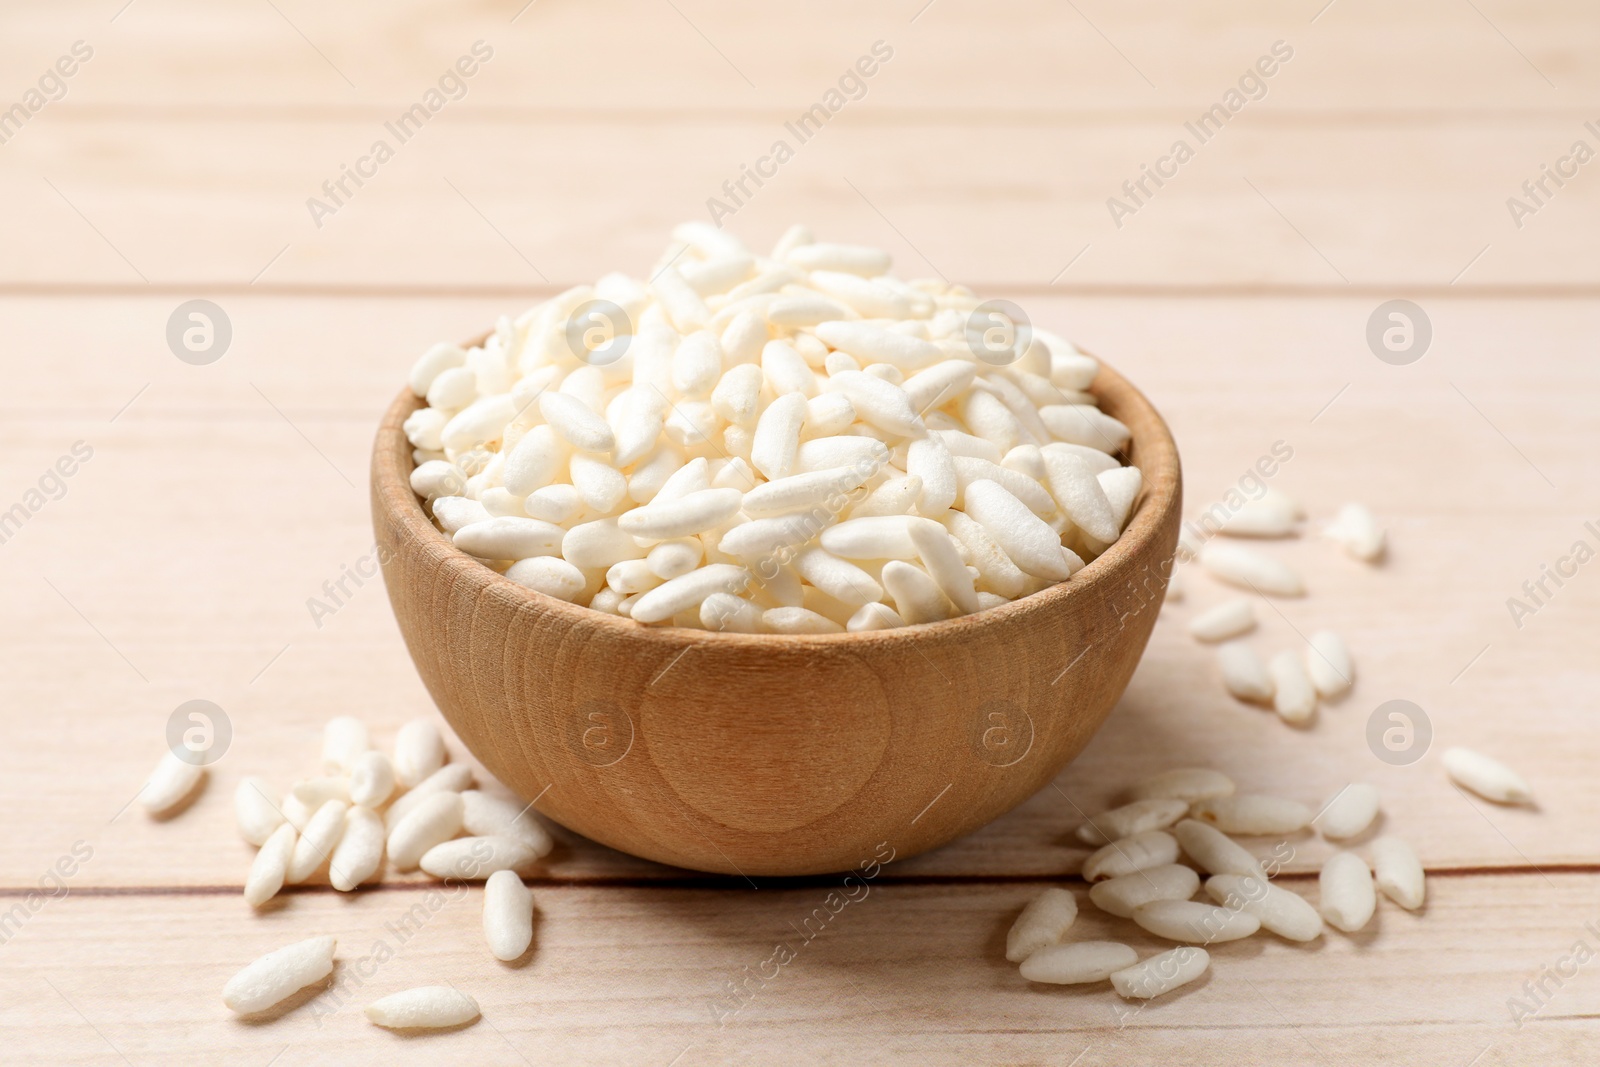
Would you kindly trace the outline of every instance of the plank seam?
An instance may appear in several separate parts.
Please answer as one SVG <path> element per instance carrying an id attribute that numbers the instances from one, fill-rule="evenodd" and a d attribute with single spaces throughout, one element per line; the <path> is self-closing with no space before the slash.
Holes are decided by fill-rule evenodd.
<path id="1" fill-rule="evenodd" d="M 678 878 L 620 877 L 522 878 L 530 888 L 595 888 L 747 891 L 747 883 L 738 877 L 705 875 Z M 873 883 L 879 887 L 917 887 L 1057 884 L 1087 885 L 1080 875 L 1050 872 L 1031 874 L 882 876 Z M 68 895 L 97 897 L 216 896 L 242 895 L 243 884 L 218 884 L 212 885 L 74 886 Z M 1550 874 L 1600 874 L 1600 863 L 1576 863 L 1568 864 L 1545 864 L 1538 867 L 1456 867 L 1425 869 L 1429 878 L 1534 877 Z M 759 880 L 762 889 L 783 891 L 833 887 L 842 876 L 816 876 Z M 431 890 L 445 884 L 436 880 L 420 880 L 412 882 L 387 882 L 361 886 L 359 893 Z M 282 895 L 321 894 L 338 892 L 329 885 L 285 886 Z M 40 892 L 39 887 L 0 886 L 0 898 L 14 898 Z M 1304 881 L 1318 878 L 1318 871 L 1280 873 L 1274 880 Z"/>
<path id="2" fill-rule="evenodd" d="M 962 282 L 974 291 L 1041 297 L 1100 297 L 1210 299 L 1364 299 L 1393 297 L 1396 293 L 1433 300 L 1590 300 L 1600 298 L 1600 282 L 1466 285 L 1398 280 L 1339 285 L 1278 283 L 1050 283 L 982 280 Z M 236 281 L 157 281 L 149 284 L 0 281 L 0 298 L 75 299 L 90 297 L 192 297 L 197 293 L 220 296 L 275 297 L 316 297 L 332 299 L 546 299 L 579 283 L 530 286 L 403 284 L 248 283 Z"/>
<path id="3" fill-rule="evenodd" d="M 144 120 L 155 123 L 210 122 L 347 124 L 357 122 L 382 122 L 393 117 L 393 105 L 274 104 L 240 101 L 208 105 L 161 103 L 65 103 L 53 109 L 54 120 L 85 124 Z M 1183 105 L 1087 107 L 1083 108 L 994 106 L 900 106 L 889 104 L 856 114 L 851 121 L 862 126 L 957 126 L 981 124 L 1032 128 L 1137 123 L 1178 123 L 1193 118 L 1193 109 Z M 1531 121 L 1570 121 L 1591 118 L 1592 110 L 1581 105 L 1497 107 L 1476 105 L 1409 107 L 1331 107 L 1273 106 L 1253 113 L 1256 125 L 1302 127 L 1306 125 L 1396 127 L 1479 124 L 1523 125 Z M 669 121 L 710 124 L 780 124 L 793 118 L 793 113 L 779 106 L 735 107 L 669 106 L 652 108 L 541 106 L 480 104 L 461 107 L 452 112 L 454 123 L 475 125 L 520 124 L 532 121 L 579 124 L 643 125 Z"/>

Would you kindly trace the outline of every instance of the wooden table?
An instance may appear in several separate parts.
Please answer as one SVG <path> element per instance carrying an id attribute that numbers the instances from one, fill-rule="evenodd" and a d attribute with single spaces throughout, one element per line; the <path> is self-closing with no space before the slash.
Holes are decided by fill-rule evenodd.
<path id="1" fill-rule="evenodd" d="M 1600 20 L 1573 0 L 1154 4 L 837 0 L 768 10 L 713 0 L 446 4 L 78 0 L 10 6 L 0 16 L 1 104 L 25 101 L 0 143 L 0 319 L 5 329 L 0 511 L 24 503 L 27 521 L 0 545 L 5 739 L 0 749 L 0 1029 L 5 1063 L 810 1063 L 1566 1063 L 1595 1058 L 1600 965 L 1562 962 L 1578 941 L 1600 952 L 1593 725 L 1600 563 L 1584 563 L 1517 625 L 1506 602 L 1596 531 L 1600 306 L 1600 163 L 1561 163 L 1576 140 L 1600 148 Z M 1167 606 L 1143 665 L 1108 727 L 1052 787 L 973 837 L 891 867 L 810 942 L 796 932 L 836 883 L 748 883 L 656 867 L 567 835 L 536 888 L 537 948 L 521 966 L 497 965 L 482 947 L 476 891 L 443 896 L 415 875 L 349 896 L 310 886 L 254 917 L 238 895 L 251 851 L 230 827 L 232 786 L 252 772 L 282 786 L 309 769 L 321 724 L 336 712 L 362 715 L 385 744 L 401 721 L 430 711 L 376 580 L 318 621 L 306 603 L 371 552 L 364 472 L 375 420 L 416 353 L 611 268 L 645 271 L 667 234 L 784 137 L 796 151 L 728 222 L 758 248 L 799 218 L 829 237 L 889 247 L 903 275 L 940 274 L 1017 302 L 1128 373 L 1164 410 L 1181 442 L 1193 514 L 1281 440 L 1294 454 L 1274 480 L 1324 520 L 1344 500 L 1366 501 L 1392 530 L 1389 562 L 1367 569 L 1312 535 L 1271 549 L 1306 572 L 1312 596 L 1262 607 L 1261 649 L 1289 648 L 1323 625 L 1345 633 L 1359 662 L 1357 687 L 1303 733 L 1227 699 L 1183 620 L 1226 594 L 1191 570 L 1187 602 Z M 1139 774 L 1197 762 L 1311 804 L 1355 778 L 1382 787 L 1386 828 L 1413 842 L 1430 870 L 1428 906 L 1415 916 L 1385 903 L 1369 930 L 1301 947 L 1262 937 L 1218 947 L 1204 982 L 1138 1010 L 1098 988 L 1030 988 L 1002 958 L 1003 935 L 1018 907 L 1046 884 L 1079 885 L 1071 828 Z M 257 953 L 315 932 L 335 933 L 351 961 L 387 940 L 395 951 L 330 1012 L 327 998 L 251 1025 L 228 1017 L 218 990 Z M 226 709 L 233 741 L 196 803 L 166 822 L 126 807 L 159 753 L 171 710 L 198 697 Z M 386 991 L 447 980 L 477 996 L 484 1019 L 461 1031 L 410 1039 L 372 1028 L 359 1006 Z M 1538 810 L 1496 808 L 1451 789 L 1437 757 L 1451 743 L 1499 754 L 1532 781 Z M 1392 767 L 1368 750 L 1368 716 L 1390 698 L 1424 707 L 1435 736 L 1420 762 Z M 173 358 L 168 318 L 188 299 L 213 300 L 231 321 L 231 346 L 209 366 Z M 1379 361 L 1365 338 L 1375 308 L 1400 297 L 1425 309 L 1432 345 L 1407 366 Z M 785 130 L 880 40 L 893 54 L 806 144 Z M 388 131 L 479 40 L 492 51 L 408 140 Z M 1281 41 L 1282 60 L 1202 144 L 1189 127 Z M 1310 895 L 1326 843 L 1298 837 L 1287 878 Z M 1153 950 L 1155 942 L 1086 909 L 1080 924 Z M 334 206 L 321 187 L 348 165 L 371 173 Z M 1133 199 L 1121 189 L 1147 163 L 1174 175 Z M 92 457 L 28 495 L 77 441 Z M 65 895 L 28 896 L 66 856 Z M 1531 199 L 1543 163 L 1570 175 Z M 380 137 L 396 150 L 380 164 L 360 162 Z M 795 949 L 786 967 L 763 967 L 779 941 Z M 1160 162 L 1183 137 L 1193 158 Z"/>

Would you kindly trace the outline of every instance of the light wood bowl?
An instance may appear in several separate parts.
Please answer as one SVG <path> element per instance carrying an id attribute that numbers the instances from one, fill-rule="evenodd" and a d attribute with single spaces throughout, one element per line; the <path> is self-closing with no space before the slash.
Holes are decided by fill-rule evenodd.
<path id="1" fill-rule="evenodd" d="M 1180 526 L 1181 480 L 1177 451 L 1166 425 L 1146 398 L 1110 368 L 1102 368 L 1093 389 L 1103 408 L 1133 432 L 1125 458 L 1142 469 L 1145 487 L 1124 536 L 1067 583 L 974 616 L 899 629 L 839 635 L 739 635 L 650 627 L 560 601 L 520 586 L 463 554 L 432 523 L 408 484 L 413 459 L 401 424 L 421 403 L 406 389 L 390 407 L 375 438 L 371 484 L 373 519 L 390 600 L 420 677 L 459 737 L 492 773 L 552 820 L 610 847 L 668 864 L 725 874 L 796 875 L 840 871 L 892 854 L 901 858 L 935 848 L 988 823 L 1041 789 L 1082 750 L 1121 696 L 1143 652 L 1164 594 Z"/>

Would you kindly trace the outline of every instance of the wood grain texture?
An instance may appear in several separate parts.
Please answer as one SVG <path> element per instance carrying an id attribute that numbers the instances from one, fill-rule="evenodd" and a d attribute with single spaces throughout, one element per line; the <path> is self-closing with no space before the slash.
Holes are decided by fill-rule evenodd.
<path id="1" fill-rule="evenodd" d="M 1498 116 L 1418 127 L 1380 122 L 1279 123 L 1246 109 L 1204 146 L 1184 130 L 1190 114 L 1058 120 L 933 115 L 919 122 L 863 121 L 847 110 L 805 145 L 725 223 L 753 247 L 767 249 L 789 223 L 803 219 L 821 235 L 873 242 L 891 251 L 903 277 L 942 275 L 986 288 L 1157 290 L 1445 291 L 1454 285 L 1518 291 L 1562 285 L 1592 296 L 1600 282 L 1584 235 L 1600 224 L 1600 184 L 1585 169 L 1519 226 L 1505 202 L 1580 137 L 1600 145 L 1574 113 Z M 489 289 L 509 296 L 589 281 L 612 269 L 647 271 L 678 221 L 709 218 L 708 199 L 786 134 L 778 117 L 720 116 L 671 123 L 628 115 L 548 119 L 548 136 L 528 137 L 518 118 L 465 122 L 444 110 L 332 214 L 314 220 L 306 204 L 386 133 L 379 117 L 310 122 L 272 115 L 243 125 L 224 118 L 56 121 L 46 110 L 6 146 L 0 193 L 36 221 L 0 247 L 0 283 L 180 289 L 324 288 Z M 1197 154 L 1132 214 L 1113 219 L 1107 200 L 1135 203 L 1123 189 L 1184 136 Z M 973 212 L 983 224 L 957 231 L 947 220 Z M 196 143 L 210 149 L 197 164 L 190 156 Z"/>
<path id="2" fill-rule="evenodd" d="M 977 1062 L 1115 1064 L 1180 1062 L 1199 1065 L 1436 1062 L 1485 1066 L 1587 1062 L 1596 1050 L 1594 986 L 1586 971 L 1550 989 L 1543 1008 L 1515 1025 L 1507 1002 L 1581 940 L 1597 945 L 1592 878 L 1557 874 L 1547 880 L 1511 875 L 1433 878 L 1425 913 L 1409 914 L 1384 901 L 1370 930 L 1353 938 L 1332 931 L 1302 947 L 1265 935 L 1212 947 L 1212 970 L 1201 981 L 1143 1007 L 1119 1000 L 1105 983 L 1081 987 L 1030 987 L 1002 957 L 1006 928 L 1038 886 L 911 887 L 867 883 L 845 887 L 697 890 L 585 887 L 536 889 L 535 948 L 525 960 L 510 966 L 495 962 L 482 942 L 479 890 L 429 895 L 420 889 L 369 892 L 347 900 L 330 892 L 296 893 L 263 917 L 249 917 L 241 900 L 206 895 L 135 897 L 74 896 L 48 902 L 2 950 L 0 1017 L 14 1061 L 93 1065 L 128 1062 L 309 1064 L 558 1063 L 670 1064 L 915 1062 L 957 1066 Z M 314 932 L 337 937 L 335 983 L 306 993 L 270 1022 L 249 1024 L 230 1018 L 218 996 L 225 980 L 256 955 Z M 448 982 L 476 997 L 483 1019 L 459 1031 L 409 1037 L 380 1031 L 360 1016 L 363 1005 L 391 991 Z M 1073 936 L 1121 939 L 1144 955 L 1167 947 L 1129 922 L 1098 913 L 1084 902 Z M 1287 883 L 1314 901 L 1314 879 Z M 771 964 L 781 944 L 793 957 Z M 100 946 L 90 964 L 82 946 Z"/>
<path id="3" fill-rule="evenodd" d="M 1143 471 L 1145 485 L 1122 537 L 1070 580 L 988 612 L 917 627 L 853 634 L 802 636 L 720 634 L 670 627 L 644 627 L 528 590 L 463 555 L 431 522 L 411 488 L 412 450 L 401 425 L 421 403 L 405 389 L 387 411 L 374 445 L 371 479 L 373 521 L 390 600 L 418 672 L 455 732 L 498 778 L 528 800 L 550 794 L 541 810 L 569 829 L 628 853 L 693 869 L 752 876 L 813 874 L 855 868 L 885 846 L 911 857 L 979 828 L 1033 795 L 1088 743 L 1130 680 L 1154 625 L 1177 543 L 1182 493 L 1178 454 L 1164 423 L 1142 394 L 1104 365 L 1093 388 L 1102 409 L 1130 430 L 1125 461 Z"/>
<path id="4" fill-rule="evenodd" d="M 1391 823 L 1434 868 L 1520 868 L 1593 862 L 1592 845 L 1570 829 L 1600 802 L 1586 735 L 1595 677 L 1588 637 L 1600 623 L 1600 588 L 1585 571 L 1518 630 L 1504 601 L 1572 544 L 1592 510 L 1585 460 L 1599 436 L 1595 366 L 1581 357 L 1600 324 L 1600 307 L 1586 301 L 1430 301 L 1440 350 L 1410 369 L 1381 365 L 1358 339 L 1371 305 L 1357 301 L 1074 299 L 1025 302 L 1036 319 L 1109 354 L 1155 401 L 1183 445 L 1191 514 L 1220 494 L 1277 439 L 1296 448 L 1277 481 L 1311 508 L 1312 533 L 1265 549 L 1294 563 L 1313 592 L 1304 602 L 1257 604 L 1262 652 L 1288 647 L 1322 625 L 1343 633 L 1357 657 L 1357 688 L 1304 734 L 1222 696 L 1208 652 L 1182 632 L 1188 615 L 1234 593 L 1191 571 L 1187 602 L 1164 609 L 1127 695 L 1089 749 L 1055 780 L 1073 804 L 1092 814 L 1135 777 L 1191 760 L 1215 764 L 1254 788 L 1314 804 L 1350 779 L 1381 786 Z M 0 749 L 0 797 L 13 806 L 48 795 L 51 815 L 0 834 L 0 885 L 28 884 L 79 836 L 96 844 L 96 885 L 170 885 L 171 867 L 158 859 L 166 828 L 130 811 L 108 826 L 155 762 L 166 717 L 181 701 L 205 696 L 230 713 L 237 741 L 184 821 L 216 845 L 185 857 L 186 879 L 197 885 L 238 884 L 250 853 L 232 832 L 228 798 L 241 776 L 258 773 L 284 790 L 310 767 L 320 725 L 336 712 L 361 713 L 384 745 L 407 717 L 432 713 L 379 585 L 345 583 L 349 597 L 319 626 L 306 605 L 372 551 L 370 515 L 360 475 L 377 421 L 418 341 L 466 335 L 515 303 L 503 300 L 229 299 L 237 347 L 207 369 L 179 364 L 160 337 L 174 298 L 0 300 L 18 392 L 0 421 L 0 473 L 13 501 L 78 438 L 94 444 L 96 455 L 0 552 L 10 610 L 0 615 L 0 664 L 8 683 L 8 745 Z M 1433 755 L 1410 767 L 1387 768 L 1372 757 L 1363 734 L 1370 711 L 1393 696 L 1421 703 L 1446 742 L 1498 751 L 1532 780 L 1544 811 L 1477 810 L 1447 788 Z M 1073 871 L 1084 854 L 1069 833 L 1082 816 L 1048 787 L 1008 817 L 902 867 L 931 877 Z M 1363 499 L 1391 526 L 1391 558 L 1376 570 L 1343 558 L 1313 532 L 1345 499 Z M 552 878 L 675 877 L 672 872 L 574 841 L 548 871 Z M 60 352 L 123 354 L 87 381 L 58 373 Z M 1522 352 L 1513 380 L 1502 371 L 1506 351 Z M 63 778 L 71 760 L 103 772 Z M 1306 870 L 1321 858 L 1314 839 L 1304 847 Z"/>
<path id="5" fill-rule="evenodd" d="M 201 0 L 68 0 L 0 9 L 0 105 L 9 106 L 79 38 L 97 54 L 0 152 L 0 190 L 10 208 L 0 249 L 0 508 L 11 506 L 79 439 L 96 454 L 0 551 L 1 802 L 15 815 L 0 838 L 0 917 L 80 840 L 95 852 L 56 899 L 0 943 L 0 1060 L 63 1063 L 587 1062 L 652 1065 L 736 1062 L 1525 1064 L 1593 1061 L 1600 993 L 1592 963 L 1554 985 L 1549 1005 L 1517 1028 L 1507 1001 L 1558 964 L 1595 918 L 1593 703 L 1600 586 L 1587 565 L 1517 627 L 1505 604 L 1600 519 L 1592 469 L 1600 438 L 1600 272 L 1592 241 L 1600 186 L 1587 166 L 1518 227 L 1505 202 L 1600 119 L 1593 11 L 1571 0 L 1294 1 L 816 3 L 781 10 L 714 0 L 478 3 L 207 4 Z M 228 796 L 245 773 L 285 787 L 310 768 L 320 726 L 332 713 L 361 713 L 385 745 L 406 718 L 435 713 L 377 583 L 345 579 L 374 546 L 363 478 L 374 430 L 408 363 L 426 342 L 469 336 L 567 282 L 651 263 L 670 224 L 690 216 L 880 36 L 896 57 L 732 222 L 757 247 L 794 220 L 893 250 L 899 270 L 968 281 L 1103 354 L 1148 394 L 1182 446 L 1192 515 L 1279 439 L 1296 450 L 1276 481 L 1308 503 L 1308 532 L 1267 549 L 1303 571 L 1311 597 L 1257 606 L 1263 653 L 1331 625 L 1355 650 L 1357 687 L 1302 733 L 1221 695 L 1208 651 L 1183 634 L 1187 617 L 1233 593 L 1190 571 L 1187 601 L 1164 608 L 1126 694 L 1088 748 L 1035 796 L 978 832 L 885 869 L 873 889 L 721 1030 L 708 1005 L 818 906 L 822 886 L 710 879 L 628 857 L 558 828 L 559 847 L 537 878 L 542 917 L 529 961 L 506 970 L 481 951 L 475 898 L 446 907 L 368 987 L 455 981 L 485 1004 L 480 1025 L 416 1041 L 377 1031 L 348 1009 L 319 1025 L 304 1004 L 267 1025 L 236 1025 L 216 1001 L 222 982 L 258 951 L 323 930 L 364 951 L 425 892 L 419 884 L 344 898 L 313 888 L 254 918 L 237 897 L 251 850 L 232 831 Z M 1411 840 L 1434 875 L 1423 916 L 1382 906 L 1373 933 L 1300 951 L 1262 937 L 1225 947 L 1209 980 L 1116 1026 L 1105 991 L 1027 990 L 999 955 L 1005 927 L 1024 899 L 1083 860 L 1071 829 L 1141 774 L 1196 761 L 1311 805 L 1353 779 L 1381 786 L 1385 829 Z M 122 811 L 157 756 L 170 709 L 197 696 L 225 706 L 236 738 L 194 804 L 169 822 Z M 497 50 L 479 77 L 321 230 L 304 204 L 479 37 Z M 1296 57 L 1140 212 L 1116 228 L 1104 203 L 1278 38 Z M 1499 754 L 1532 781 L 1539 809 L 1497 809 L 1449 789 L 1436 752 L 1458 742 Z M 173 306 L 196 295 L 219 300 L 236 326 L 229 355 L 202 369 L 173 360 L 162 335 Z M 1432 350 L 1409 368 L 1380 365 L 1363 338 L 1373 307 L 1396 295 L 1420 301 L 1436 327 Z M 1430 754 L 1407 768 L 1380 764 L 1366 744 L 1367 715 L 1394 696 L 1422 704 L 1437 731 Z M 1392 552 L 1377 570 L 1340 558 L 1313 531 L 1345 499 L 1364 500 L 1390 525 Z M 1315 871 L 1328 845 L 1296 837 L 1291 872 Z M 306 603 L 343 578 L 347 594 L 319 625 Z M 1080 932 L 1134 936 L 1085 909 Z"/>
<path id="6" fill-rule="evenodd" d="M 555 0 L 495 0 L 447 10 L 425 0 L 359 0 L 329 8 L 303 0 L 277 0 L 273 6 L 218 7 L 200 0 L 171 0 L 109 20 L 118 6 L 71 0 L 13 17 L 0 44 L 0 62 L 19 73 L 44 69 L 76 38 L 97 48 L 59 107 L 228 114 L 364 109 L 382 115 L 415 99 L 477 39 L 497 50 L 456 107 L 545 117 L 611 111 L 672 113 L 761 112 L 788 117 L 813 101 L 878 38 L 897 52 L 873 80 L 865 103 L 903 113 L 969 109 L 989 115 L 1188 107 L 1219 94 L 1279 38 L 1298 53 L 1267 99 L 1308 111 L 1399 113 L 1425 108 L 1458 115 L 1491 110 L 1573 108 L 1600 101 L 1600 74 L 1587 59 L 1600 41 L 1600 30 L 1571 2 L 1461 4 L 1424 0 L 1398 8 L 1373 0 L 1344 0 L 1324 11 L 1326 0 L 1215 0 L 1204 5 L 1093 0 L 1070 7 L 1011 0 L 986 4 L 825 0 L 791 8 L 750 9 L 731 0 L 684 0 L 673 5 L 627 0 L 599 7 Z M 606 59 L 601 77 L 593 59 L 603 48 Z"/>

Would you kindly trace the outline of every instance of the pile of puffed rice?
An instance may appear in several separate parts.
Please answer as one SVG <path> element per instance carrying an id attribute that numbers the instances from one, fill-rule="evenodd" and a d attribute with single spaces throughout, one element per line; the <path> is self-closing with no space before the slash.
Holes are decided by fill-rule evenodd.
<path id="1" fill-rule="evenodd" d="M 706 224 L 688 223 L 644 282 L 617 273 L 569 290 L 512 319 L 503 317 L 480 346 L 434 345 L 413 367 L 409 387 L 427 402 L 404 422 L 416 464 L 410 484 L 460 550 L 537 592 L 638 621 L 746 633 L 854 632 L 942 620 L 999 605 L 1068 579 L 1120 537 L 1141 488 L 1141 473 L 1116 458 L 1130 440 L 1127 426 L 1102 412 L 1090 390 L 1099 365 L 1061 337 L 1033 328 L 1019 308 L 937 280 L 902 281 L 889 274 L 890 255 L 874 248 L 817 242 L 804 226 L 791 227 L 768 256 L 752 255 L 733 237 Z"/>

